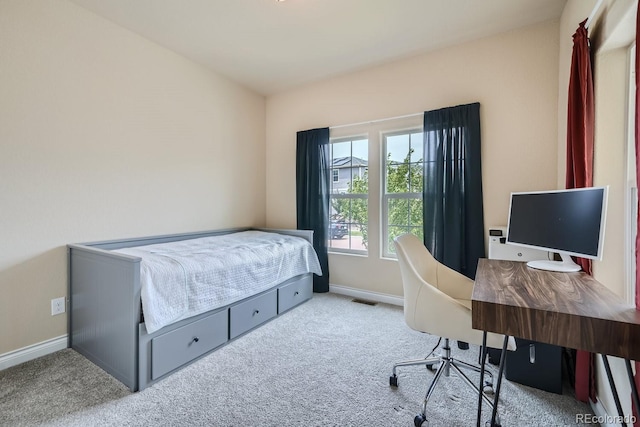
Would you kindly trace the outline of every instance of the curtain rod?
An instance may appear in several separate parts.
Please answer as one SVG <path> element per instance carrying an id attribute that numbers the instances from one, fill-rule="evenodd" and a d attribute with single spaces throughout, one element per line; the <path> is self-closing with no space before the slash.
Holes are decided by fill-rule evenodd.
<path id="1" fill-rule="evenodd" d="M 604 1 L 605 0 L 598 0 L 587 19 L 585 26 L 586 29 L 589 29 L 589 27 L 602 5 Z"/>
<path id="2" fill-rule="evenodd" d="M 423 114 L 425 113 L 413 113 L 415 114 L 410 114 L 406 115 L 393 117 L 389 118 L 373 120 L 356 123 L 333 126 L 332 126 L 328 129 L 335 129 L 362 125 L 382 122 L 392 120 L 402 119 L 406 118 L 415 117 Z"/>

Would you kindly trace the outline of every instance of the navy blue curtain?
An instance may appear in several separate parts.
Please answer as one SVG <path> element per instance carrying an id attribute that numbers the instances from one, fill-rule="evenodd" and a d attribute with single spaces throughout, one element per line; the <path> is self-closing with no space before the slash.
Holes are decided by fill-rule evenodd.
<path id="1" fill-rule="evenodd" d="M 482 183 L 481 170 L 481 149 L 479 103 L 474 103 L 424 112 L 424 154 L 425 158 L 423 196 L 424 243 L 435 258 L 440 262 L 474 280 L 478 259 L 485 257 Z"/>
<path id="2" fill-rule="evenodd" d="M 327 243 L 328 239 L 329 217 L 330 175 L 329 127 L 304 131 L 297 132 L 296 183 L 297 229 L 314 230 L 313 245 L 318 256 L 323 275 L 319 276 L 314 275 L 313 292 L 329 292 L 329 275 Z"/>

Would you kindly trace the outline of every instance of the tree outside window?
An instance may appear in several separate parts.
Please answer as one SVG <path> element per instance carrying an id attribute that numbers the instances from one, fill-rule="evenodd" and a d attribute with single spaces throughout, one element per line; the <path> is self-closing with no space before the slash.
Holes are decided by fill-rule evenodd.
<path id="1" fill-rule="evenodd" d="M 333 179 L 330 197 L 331 205 L 329 223 L 329 238 L 328 247 L 333 251 L 342 252 L 367 253 L 368 203 L 368 138 L 344 138 L 332 141 L 331 148 L 331 174 L 339 179 Z"/>
<path id="2" fill-rule="evenodd" d="M 383 255 L 395 257 L 395 249 L 393 243 L 394 238 L 406 233 L 414 234 L 422 240 L 424 235 L 423 230 L 423 204 L 422 200 L 423 180 L 423 135 L 421 130 L 412 130 L 408 131 L 396 132 L 383 135 L 385 154 L 385 187 L 383 197 L 383 216 L 382 220 L 383 236 Z"/>

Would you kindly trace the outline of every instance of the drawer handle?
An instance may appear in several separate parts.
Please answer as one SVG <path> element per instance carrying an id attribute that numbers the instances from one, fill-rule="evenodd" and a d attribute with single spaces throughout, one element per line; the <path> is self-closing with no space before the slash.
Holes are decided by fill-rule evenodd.
<path id="1" fill-rule="evenodd" d="M 294 296 L 300 295 L 299 294 L 299 293 L 297 290 L 294 294 Z"/>
<path id="2" fill-rule="evenodd" d="M 253 316 L 257 315 L 258 313 L 259 315 L 259 310 L 255 310 L 253 313 Z"/>
<path id="3" fill-rule="evenodd" d="M 535 353 L 535 346 L 534 344 L 530 344 L 529 347 L 529 361 L 531 364 L 535 363 L 536 356 Z"/>
<path id="4" fill-rule="evenodd" d="M 199 343 L 199 339 L 198 337 L 194 337 L 192 341 L 193 342 L 197 343 L 198 341 Z"/>

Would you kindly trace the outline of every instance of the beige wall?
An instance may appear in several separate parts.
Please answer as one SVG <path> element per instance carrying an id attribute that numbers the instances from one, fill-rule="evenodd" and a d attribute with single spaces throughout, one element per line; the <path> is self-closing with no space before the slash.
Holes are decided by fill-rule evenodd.
<path id="1" fill-rule="evenodd" d="M 65 315 L 50 317 L 50 299 L 67 295 L 65 243 L 265 224 L 265 99 L 173 53 L 64 0 L 4 0 L 0 2 L 0 209 L 0 354 L 67 333 Z"/>
<path id="2" fill-rule="evenodd" d="M 486 226 L 506 224 L 510 191 L 555 188 L 557 179 L 558 22 L 551 22 L 449 48 L 328 80 L 269 97 L 267 101 L 267 225 L 277 227 L 295 227 L 295 149 L 296 131 L 319 127 L 340 125 L 405 115 L 443 107 L 479 101 L 481 105 L 481 117 L 483 153 L 483 180 Z M 396 261 L 380 260 L 377 252 L 371 251 L 368 257 L 330 255 L 331 283 L 393 295 L 402 295 L 402 290 Z M 371 198 L 370 205 L 380 202 Z"/>

